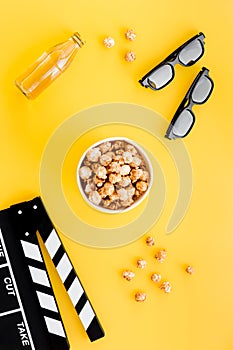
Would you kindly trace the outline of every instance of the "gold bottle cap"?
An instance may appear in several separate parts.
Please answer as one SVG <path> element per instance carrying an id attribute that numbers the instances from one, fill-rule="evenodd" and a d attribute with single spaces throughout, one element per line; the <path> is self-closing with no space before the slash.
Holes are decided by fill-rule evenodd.
<path id="1" fill-rule="evenodd" d="M 75 32 L 72 36 L 73 39 L 77 42 L 80 47 L 82 47 L 85 43 L 85 41 L 83 41 L 79 33 L 77 32 Z"/>

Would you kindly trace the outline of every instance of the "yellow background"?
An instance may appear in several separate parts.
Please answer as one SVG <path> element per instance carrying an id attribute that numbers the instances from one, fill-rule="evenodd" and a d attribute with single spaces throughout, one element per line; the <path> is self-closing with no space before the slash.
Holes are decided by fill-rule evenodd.
<path id="1" fill-rule="evenodd" d="M 233 257 L 232 204 L 233 200 L 232 129 L 233 124 L 232 93 L 233 70 L 232 61 L 233 4 L 231 0 L 216 1 L 200 0 L 191 3 L 183 0 L 151 1 L 62 0 L 21 0 L 1 1 L 0 82 L 0 139 L 1 169 L 0 176 L 1 210 L 17 202 L 31 199 L 39 194 L 39 168 L 44 147 L 55 129 L 68 118 L 83 109 L 98 104 L 110 102 L 126 102 L 138 104 L 155 110 L 169 121 L 190 84 L 202 66 L 209 68 L 216 88 L 206 105 L 196 107 L 196 123 L 191 133 L 185 140 L 192 162 L 194 174 L 194 186 L 191 204 L 183 221 L 172 235 L 165 235 L 165 229 L 172 205 L 168 199 L 173 197 L 173 190 L 171 185 L 162 217 L 149 233 L 156 238 L 156 247 L 146 247 L 144 237 L 125 247 L 108 250 L 88 248 L 75 243 L 61 234 L 62 240 L 93 304 L 106 333 L 106 337 L 94 343 L 90 343 L 50 263 L 50 268 L 72 350 L 147 349 L 185 350 L 190 349 L 231 350 L 233 346 L 232 324 L 233 310 Z M 34 101 L 29 101 L 14 87 L 14 79 L 46 49 L 70 36 L 75 31 L 79 31 L 87 42 L 67 71 Z M 142 88 L 137 82 L 144 74 L 179 45 L 200 31 L 206 34 L 205 55 L 198 63 L 188 69 L 177 65 L 175 80 L 163 90 L 156 92 Z M 174 285 L 171 295 L 166 295 L 150 282 L 149 275 L 156 269 Z M 168 252 L 167 260 L 161 267 L 155 262 L 153 256 L 157 248 L 165 248 Z M 139 289 L 146 290 L 149 299 L 140 305 L 134 301 L 134 292 Z M 129 283 L 121 279 L 121 271 L 126 268 L 132 268 L 136 273 L 135 279 Z M 102 41 L 107 34 L 113 36 L 117 44 L 111 49 L 103 48 Z M 125 40 L 124 33 L 127 28 L 133 28 L 138 34 L 134 43 Z M 136 271 L 135 260 L 141 256 L 147 260 L 148 266 L 144 271 Z M 132 63 L 125 62 L 123 56 L 127 50 L 136 51 L 137 59 Z M 191 277 L 184 272 L 185 264 L 193 264 L 196 273 Z"/>

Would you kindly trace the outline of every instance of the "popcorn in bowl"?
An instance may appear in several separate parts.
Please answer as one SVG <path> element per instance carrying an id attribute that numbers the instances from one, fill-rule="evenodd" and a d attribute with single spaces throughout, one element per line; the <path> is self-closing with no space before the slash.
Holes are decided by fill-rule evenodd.
<path id="1" fill-rule="evenodd" d="M 78 186 L 83 197 L 91 206 L 103 212 L 113 213 L 117 213 L 131 209 L 138 205 L 148 194 L 152 184 L 153 170 L 149 159 L 144 150 L 133 141 L 126 138 L 119 137 L 115 137 L 102 140 L 92 146 L 84 153 L 79 162 L 77 169 L 77 180 Z"/>

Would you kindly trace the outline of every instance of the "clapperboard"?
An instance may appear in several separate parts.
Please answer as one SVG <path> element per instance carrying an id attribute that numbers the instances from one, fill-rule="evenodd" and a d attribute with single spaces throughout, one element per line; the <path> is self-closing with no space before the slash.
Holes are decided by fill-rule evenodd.
<path id="1" fill-rule="evenodd" d="M 94 341 L 103 337 L 104 332 L 93 308 L 58 235 L 44 207 L 39 196 L 32 200 L 14 205 L 7 209 L 0 211 L 0 350 L 19 350 L 23 349 L 44 350 L 69 350 L 69 344 L 63 323 L 38 241 L 37 231 L 39 233 L 63 283 L 74 307 L 90 340 Z"/>

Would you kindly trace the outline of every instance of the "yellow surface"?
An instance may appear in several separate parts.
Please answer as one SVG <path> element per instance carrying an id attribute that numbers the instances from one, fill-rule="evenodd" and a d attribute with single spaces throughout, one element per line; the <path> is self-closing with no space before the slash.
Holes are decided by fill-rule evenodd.
<path id="1" fill-rule="evenodd" d="M 196 123 L 191 133 L 184 141 L 191 158 L 194 176 L 194 185 L 191 205 L 183 221 L 171 235 L 165 235 L 165 228 L 172 208 L 176 189 L 172 185 L 172 178 L 168 177 L 168 191 L 164 210 L 160 219 L 150 232 L 156 239 L 156 246 L 151 248 L 145 245 L 144 237 L 125 247 L 106 250 L 88 248 L 74 242 L 61 233 L 61 237 L 106 332 L 106 337 L 94 343 L 90 343 L 61 285 L 52 265 L 48 262 L 72 350 L 156 349 L 177 350 L 196 349 L 231 350 L 233 346 L 232 326 L 233 304 L 233 284 L 232 179 L 233 175 L 232 154 L 233 149 L 232 134 L 232 92 L 233 70 L 232 62 L 233 2 L 228 0 L 214 2 L 209 0 L 192 3 L 182 0 L 161 2 L 149 1 L 83 1 L 44 1 L 15 1 L 1 3 L 1 63 L 0 68 L 1 148 L 1 169 L 0 176 L 1 210 L 16 202 L 32 199 L 39 194 L 39 167 L 44 148 L 55 129 L 68 118 L 81 110 L 94 105 L 110 102 L 127 102 L 141 105 L 155 110 L 169 121 L 194 77 L 203 65 L 208 68 L 215 83 L 215 89 L 209 101 L 204 105 L 195 107 Z M 87 41 L 70 68 L 40 96 L 34 101 L 29 101 L 14 87 L 14 79 L 47 48 L 65 39 L 77 29 Z M 205 56 L 191 68 L 177 66 L 175 80 L 163 90 L 156 92 L 142 88 L 137 82 L 145 73 L 174 49 L 201 30 L 206 34 Z M 157 270 L 174 286 L 171 295 L 164 295 L 150 280 L 149 275 Z M 158 248 L 166 248 L 169 256 L 163 265 L 158 265 L 153 257 Z M 135 279 L 129 283 L 121 279 L 121 271 L 127 267 L 137 272 Z M 132 43 L 124 39 L 124 31 L 131 26 L 138 34 L 136 41 Z M 148 296 L 146 303 L 139 304 L 134 301 L 135 290 L 145 290 Z M 103 48 L 102 41 L 108 34 L 116 39 L 116 45 L 111 49 Z M 145 270 L 136 271 L 135 261 L 139 256 L 145 258 L 148 263 Z M 125 62 L 123 56 L 127 50 L 136 51 L 137 59 L 132 63 Z M 183 271 L 187 263 L 195 266 L 195 274 L 191 277 Z M 172 167 L 164 154 L 164 171 Z"/>

